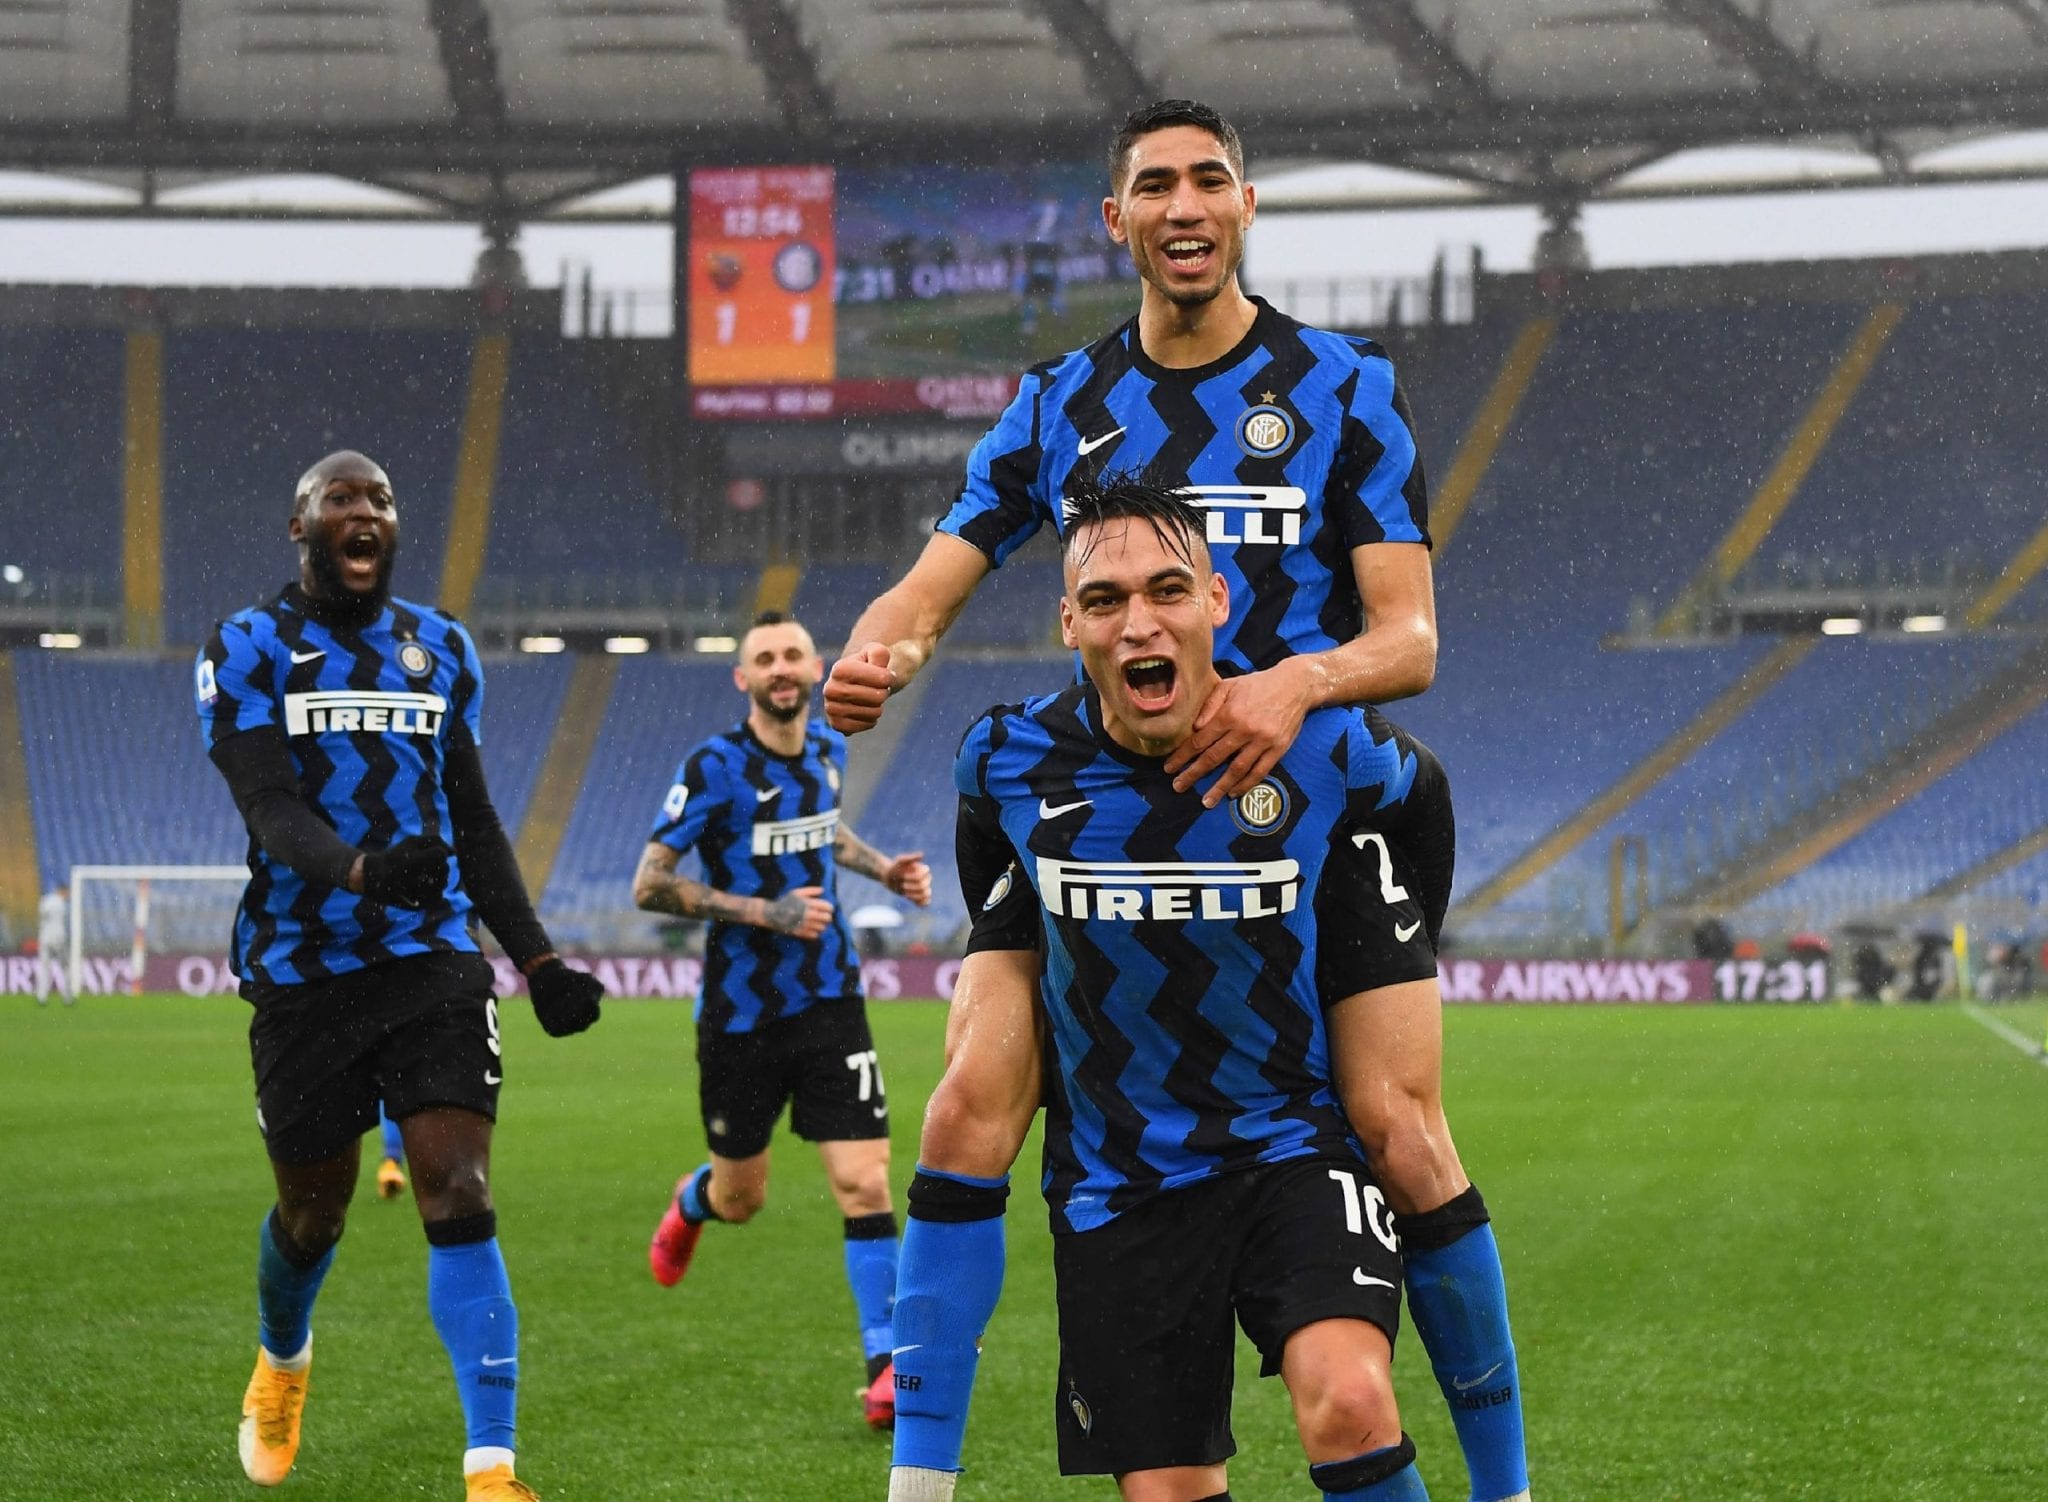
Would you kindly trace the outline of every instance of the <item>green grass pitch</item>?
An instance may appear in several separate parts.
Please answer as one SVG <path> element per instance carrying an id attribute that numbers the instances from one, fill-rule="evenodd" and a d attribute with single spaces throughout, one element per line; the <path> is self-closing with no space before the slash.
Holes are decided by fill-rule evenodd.
<path id="1" fill-rule="evenodd" d="M 1462 1150 L 1493 1205 L 1509 1274 L 1526 1389 L 1538 1499 L 2035 1499 L 2048 1486 L 2048 1070 L 1953 1007 L 1918 1009 L 1454 1009 L 1448 1019 L 1449 1099 Z M 888 1450 L 858 1419 L 859 1364 L 833 1213 L 809 1148 L 780 1142 L 768 1212 L 750 1228 L 710 1228 L 686 1283 L 661 1291 L 645 1272 L 644 1245 L 672 1178 L 701 1157 L 685 1008 L 618 1004 L 590 1035 L 548 1041 L 523 1008 L 507 1008 L 507 1084 L 494 1181 L 523 1328 L 522 1471 L 549 1500 L 881 1498 Z M 255 1230 L 271 1196 L 252 1117 L 240 1002 L 145 999 L 0 1009 L 0 1498 L 255 1498 L 234 1458 L 238 1399 L 253 1356 Z M 317 1358 L 299 1467 L 277 1496 L 302 1499 L 455 1498 L 461 1434 L 452 1384 L 424 1310 L 424 1248 L 410 1204 L 378 1204 L 365 1186 L 316 1316 Z M 988 1335 L 962 1501 L 1111 1495 L 1107 1482 L 1060 1482 L 1050 1453 L 1054 1334 L 1043 1211 L 1027 1185 L 1013 1201 L 1007 1297 Z M 1310 1497 L 1282 1393 L 1241 1361 L 1233 1495 L 1253 1502 Z M 917 1112 L 936 1075 L 943 1013 L 932 1003 L 873 1008 L 895 1112 L 898 1195 L 913 1162 Z M 1442 1405 L 1411 1335 L 1401 1341 L 1396 1380 L 1434 1497 L 1461 1502 L 1465 1483 Z M 2038 1041 L 2048 1008 L 1999 1008 L 1998 1017 Z"/>

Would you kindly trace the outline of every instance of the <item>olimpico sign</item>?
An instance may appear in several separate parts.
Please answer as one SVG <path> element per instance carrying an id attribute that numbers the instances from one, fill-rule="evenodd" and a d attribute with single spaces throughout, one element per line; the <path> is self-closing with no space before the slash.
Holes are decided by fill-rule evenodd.
<path id="1" fill-rule="evenodd" d="M 1445 1000 L 1452 1003 L 1627 1004 L 1679 1004 L 1741 1000 L 1807 1002 L 1827 999 L 1831 979 L 1823 963 L 1630 959 L 1499 959 L 1450 956 L 1441 961 L 1438 972 Z M 81 962 L 81 995 L 146 993 L 198 996 L 236 995 L 238 982 L 222 954 L 149 954 L 141 988 L 134 986 L 130 959 L 86 955 Z M 687 955 L 570 956 L 568 963 L 596 974 L 615 998 L 694 999 L 701 985 L 702 960 Z M 870 1000 L 949 998 L 961 967 L 958 959 L 921 956 L 863 960 L 863 984 Z M 38 995 L 42 963 L 35 955 L 0 956 L 0 995 Z M 509 962 L 500 956 L 491 959 L 501 996 L 520 995 L 524 983 Z M 41 989 L 62 992 L 61 965 L 54 983 Z"/>

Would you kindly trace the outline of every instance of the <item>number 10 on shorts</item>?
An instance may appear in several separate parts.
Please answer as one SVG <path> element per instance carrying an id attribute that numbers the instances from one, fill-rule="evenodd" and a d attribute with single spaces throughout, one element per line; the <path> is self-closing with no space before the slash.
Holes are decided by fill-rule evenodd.
<path id="1" fill-rule="evenodd" d="M 1357 1175 L 1348 1170 L 1331 1168 L 1327 1176 L 1338 1184 L 1343 1201 L 1346 1229 L 1353 1234 L 1363 1234 L 1367 1229 L 1391 1252 L 1398 1252 L 1398 1242 L 1392 1226 L 1392 1214 L 1379 1188 L 1368 1180 L 1361 1182 Z"/>

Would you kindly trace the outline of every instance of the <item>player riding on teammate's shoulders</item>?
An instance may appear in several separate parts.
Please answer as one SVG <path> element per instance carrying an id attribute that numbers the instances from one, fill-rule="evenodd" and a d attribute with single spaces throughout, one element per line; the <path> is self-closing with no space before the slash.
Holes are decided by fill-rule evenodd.
<path id="1" fill-rule="evenodd" d="M 1308 327 L 1242 292 L 1237 273 L 1257 204 L 1236 130 L 1211 107 L 1167 99 L 1134 112 L 1111 145 L 1104 226 L 1129 252 L 1142 284 L 1138 315 L 1091 345 L 1027 371 L 1014 401 L 971 454 L 961 493 L 908 575 L 869 605 L 825 688 L 828 720 L 850 734 L 877 725 L 891 696 L 922 668 L 980 580 L 1046 524 L 1066 537 L 1076 486 L 1128 474 L 1191 496 L 1230 611 L 1214 637 L 1216 661 L 1239 671 L 1217 683 L 1163 767 L 1172 788 L 1213 806 L 1247 797 L 1273 773 L 1319 707 L 1389 702 L 1427 690 L 1435 674 L 1436 636 L 1425 483 L 1407 406 L 1386 353 L 1372 340 Z M 1480 1502 L 1517 1498 L 1527 1490 L 1520 1388 L 1501 1269 L 1484 1204 L 1460 1165 L 1440 1103 L 1441 1023 L 1433 949 L 1450 896 L 1455 837 L 1448 791 L 1434 758 L 1418 747 L 1437 795 L 1401 832 L 1338 847 L 1316 897 L 1350 914 L 1321 958 L 1334 1082 L 1400 1225 L 1410 1307 L 1451 1411 Z M 1006 1178 L 1040 1099 L 1034 992 L 1041 969 L 1036 926 L 983 934 L 981 921 L 955 990 L 947 1068 L 928 1108 L 898 1275 L 898 1418 L 892 1497 L 950 1497 L 982 1333 L 1000 1291 Z"/>

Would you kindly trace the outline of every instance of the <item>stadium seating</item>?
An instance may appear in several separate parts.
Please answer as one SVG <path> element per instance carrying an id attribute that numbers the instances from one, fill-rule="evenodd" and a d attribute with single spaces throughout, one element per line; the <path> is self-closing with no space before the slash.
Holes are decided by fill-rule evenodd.
<path id="1" fill-rule="evenodd" d="M 2048 781 L 2039 774 L 2048 763 L 2048 709 L 2034 714 L 1940 780 L 1786 882 L 1758 896 L 1751 905 L 1762 913 L 1792 913 L 1811 926 L 1829 926 L 1851 916 L 1876 914 L 1919 897 L 1938 884 L 2048 824 Z"/>
<path id="2" fill-rule="evenodd" d="M 639 657 L 622 661 L 592 759 L 541 903 L 542 915 L 565 944 L 624 933 L 644 939 L 654 932 L 657 920 L 636 914 L 631 897 L 632 876 L 663 798 L 687 749 L 708 736 L 736 723 L 745 712 L 745 701 L 733 686 L 729 658 Z"/>
<path id="3" fill-rule="evenodd" d="M 1460 892 L 1468 896 L 1665 743 L 1771 648 L 1769 638 L 1646 650 L 1613 645 L 1676 601 L 1749 500 L 1869 309 L 1855 303 L 1568 312 L 1456 534 L 1436 555 L 1441 658 L 1433 691 L 1390 710 L 1451 768 L 1461 813 Z M 216 618 L 271 592 L 295 571 L 283 531 L 292 480 L 333 446 L 361 446 L 392 470 L 405 522 L 399 593 L 430 600 L 437 588 L 475 336 L 464 331 L 281 331 L 173 328 L 165 337 L 165 587 L 170 641 L 197 642 Z M 1830 560 L 1897 568 L 1963 559 L 1993 577 L 2043 525 L 2033 477 L 2048 472 L 2048 431 L 2028 417 L 2048 364 L 2036 339 L 2048 298 L 2026 295 L 1915 302 L 1790 507 L 1757 551 L 1757 567 Z M 2018 649 L 2007 638 L 1830 639 L 1666 777 L 1464 936 L 1586 935 L 1603 929 L 1607 847 L 1617 834 L 1646 839 L 1660 900 L 1950 711 Z M 759 565 L 696 563 L 583 349 L 549 334 L 515 336 L 480 600 L 604 579 L 703 603 L 698 619 L 745 624 Z M 192 728 L 186 660 L 17 654 L 39 856 L 46 883 L 80 861 L 236 862 L 244 841 L 228 801 L 188 795 L 216 784 Z M 944 941 L 965 918 L 952 871 L 951 759 L 963 726 L 988 705 L 1063 683 L 1071 661 L 1055 644 L 1059 566 L 1047 535 L 984 581 L 953 630 L 857 823 L 878 846 L 925 849 L 937 872 L 935 909 L 904 934 Z M 0 469 L 14 494 L 66 497 L 14 531 L 8 563 L 90 576 L 117 593 L 123 352 L 119 331 L 0 329 Z M 543 901 L 566 940 L 652 942 L 658 925 L 630 908 L 632 864 L 682 751 L 744 711 L 723 656 L 626 659 Z M 2048 722 L 2037 716 L 1800 876 L 1755 899 L 1745 920 L 1800 911 L 1815 923 L 1866 915 L 1911 899 L 2048 821 L 2024 774 L 2048 747 Z M 1499 313 L 1475 325 L 1390 332 L 1432 478 L 1440 485 L 1523 317 Z M 570 678 L 565 658 L 519 657 L 490 664 L 484 756 L 508 828 L 522 819 Z M 807 562 L 792 606 L 828 654 L 909 559 Z M 2008 899 L 2048 891 L 2048 856 L 1984 882 L 1981 894 Z M 2047 572 L 2003 608 L 2001 625 L 2048 621 Z M 131 751 L 134 724 L 177 727 L 144 761 Z M 130 780 L 118 808 L 96 792 L 109 764 Z"/>
<path id="4" fill-rule="evenodd" d="M 122 452 L 123 337 L 119 331 L 38 325 L 0 328 L 0 483 L 14 519 L 0 548 L 0 562 L 22 567 L 27 588 L 41 588 L 52 573 L 90 584 L 101 597 L 119 603 L 121 584 Z"/>
<path id="5" fill-rule="evenodd" d="M 922 850 L 934 873 L 933 903 L 929 912 L 911 917 L 910 934 L 940 941 L 951 937 L 968 915 L 959 891 L 954 845 L 957 802 L 952 773 L 954 758 L 967 727 L 984 711 L 999 703 L 1014 703 L 1033 694 L 1054 691 L 1070 681 L 1072 657 L 1062 654 L 1028 659 L 1008 658 L 983 660 L 968 656 L 942 656 L 928 671 L 932 673 L 886 773 L 860 817 L 859 830 L 868 841 L 886 850 Z"/>
<path id="6" fill-rule="evenodd" d="M 444 330 L 222 330 L 173 330 L 166 338 L 164 406 L 164 578 L 167 641 L 186 644 L 201 642 L 216 620 L 272 594 L 298 572 L 285 532 L 294 484 L 309 464 L 336 448 L 357 448 L 382 464 L 392 478 L 402 526 L 397 594 L 431 600 L 438 589 L 473 336 Z"/>
<path id="7" fill-rule="evenodd" d="M 1955 558 L 1996 571 L 2043 522 L 2041 476 L 2048 471 L 2048 426 L 2040 422 L 2040 392 L 2048 387 L 2048 350 L 2037 335 L 2048 315 L 2048 296 L 1941 298 L 1912 306 L 1853 405 L 1845 431 L 1826 449 L 1764 550 L 1767 557 L 1910 560 Z"/>
<path id="8" fill-rule="evenodd" d="M 682 534 L 667 518 L 665 501 L 638 460 L 626 429 L 605 404 L 584 348 L 555 336 L 523 333 L 513 339 L 485 564 L 486 576 L 516 580 L 573 575 L 664 581 L 686 557 Z"/>

